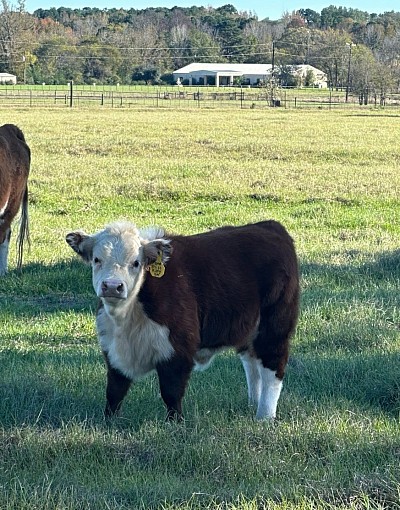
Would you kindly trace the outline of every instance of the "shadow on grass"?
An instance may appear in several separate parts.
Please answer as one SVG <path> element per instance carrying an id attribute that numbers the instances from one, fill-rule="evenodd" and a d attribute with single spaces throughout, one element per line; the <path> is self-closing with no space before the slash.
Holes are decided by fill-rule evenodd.
<path id="1" fill-rule="evenodd" d="M 359 113 L 351 115 L 347 115 L 347 117 L 369 117 L 373 118 L 378 117 L 389 118 L 393 118 L 400 117 L 400 115 L 399 114 L 387 113 L 373 113 L 365 112 L 363 113 Z"/>
<path id="2" fill-rule="evenodd" d="M 369 283 L 378 282 L 382 280 L 387 280 L 400 279 L 400 249 L 389 252 L 385 252 L 379 255 L 373 260 L 358 265 L 349 263 L 345 264 L 337 265 L 306 263 L 301 264 L 301 274 L 319 276 L 324 280 L 328 277 L 332 281 L 346 282 L 356 284 L 358 280 L 365 278 L 369 279 Z M 352 252 L 348 252 L 349 259 L 359 254 Z M 329 289 L 327 289 L 327 294 L 329 293 Z"/>
<path id="3" fill-rule="evenodd" d="M 52 265 L 46 265 L 37 263 L 24 266 L 22 270 L 10 271 L 5 277 L 0 280 L 0 305 L 3 310 L 7 309 L 15 313 L 21 313 L 25 316 L 40 313 L 55 313 L 68 310 L 78 312 L 85 310 L 88 311 L 96 307 L 97 299 L 94 293 L 91 281 L 91 271 L 90 267 L 75 259 L 68 261 L 61 261 Z"/>
<path id="4" fill-rule="evenodd" d="M 0 421 L 5 425 L 39 424 L 56 427 L 71 420 L 86 421 L 97 424 L 104 424 L 102 413 L 106 381 L 104 365 L 98 349 L 65 336 L 54 338 L 54 344 L 38 351 L 26 352 L 10 348 L 0 352 L 2 395 L 0 410 Z M 336 343 L 328 338 L 326 317 L 320 329 L 317 315 L 313 334 L 317 340 L 300 339 L 295 357 L 300 363 L 289 366 L 285 390 L 289 394 L 322 407 L 327 401 L 331 404 L 347 402 L 357 408 L 378 410 L 392 416 L 398 415 L 400 410 L 400 349 L 370 349 L 366 342 L 357 345 L 356 349 L 339 339 Z M 50 266 L 26 265 L 23 275 L 15 273 L 7 276 L 6 286 L 10 286 L 9 299 L 3 289 L 0 294 L 0 305 L 17 314 L 21 312 L 24 318 L 41 314 L 54 314 L 60 311 L 91 312 L 95 306 L 89 268 L 76 260 Z M 196 409 L 200 415 L 223 409 L 230 418 L 237 413 L 248 415 L 245 380 L 239 361 L 228 356 L 215 362 L 204 375 L 192 377 L 184 403 L 187 416 Z M 356 267 L 351 265 L 339 266 L 304 264 L 301 271 L 318 282 L 326 280 L 326 285 L 319 286 L 318 299 L 320 303 L 328 302 L 332 295 L 331 280 L 335 278 L 338 271 L 344 276 L 342 288 L 344 310 L 348 304 L 346 293 L 351 293 L 351 303 L 374 300 L 377 284 L 391 282 L 399 279 L 400 250 L 390 253 L 385 253 L 370 262 Z M 154 379 L 138 382 L 124 403 L 122 415 L 128 426 L 140 427 L 141 421 L 163 419 L 165 410 L 159 396 L 158 385 Z M 343 323 L 339 310 L 337 317 L 332 318 L 339 323 L 343 337 L 351 329 L 353 336 L 377 326 L 366 323 L 365 329 L 357 331 L 351 323 Z M 304 290 L 303 307 L 306 312 L 314 306 L 313 284 Z M 393 307 L 400 307 L 400 295 L 393 285 L 393 290 L 387 290 L 387 302 Z M 22 325 L 8 345 L 25 333 Z M 363 277 L 368 283 L 361 287 L 352 285 Z M 400 327 L 389 323 L 387 333 L 393 336 L 393 327 Z M 30 344 L 35 345 L 33 335 Z"/>
<path id="5" fill-rule="evenodd" d="M 364 354 L 344 356 L 303 356 L 300 367 L 289 368 L 286 388 L 289 394 L 289 398 L 295 402 L 307 402 L 306 406 L 311 403 L 321 409 L 326 406 L 330 409 L 334 407 L 341 411 L 349 410 L 357 413 L 361 413 L 370 411 L 379 412 L 395 417 L 400 416 L 400 352 L 388 354 Z"/>
<path id="6" fill-rule="evenodd" d="M 299 362 L 294 368 L 291 378 L 291 390 L 306 399 L 310 397 L 316 402 L 341 402 L 345 405 L 366 408 L 371 407 L 393 416 L 400 415 L 400 325 L 398 311 L 400 304 L 399 282 L 400 276 L 400 250 L 380 254 L 372 260 L 358 265 L 354 264 L 332 265 L 302 264 L 303 278 L 311 280 L 302 293 L 302 316 L 299 326 L 299 338 L 293 350 Z"/>
<path id="7" fill-rule="evenodd" d="M 156 391 L 157 387 L 152 377 L 133 385 L 124 403 L 124 409 L 120 416 L 106 421 L 103 414 L 105 403 L 106 369 L 100 352 L 80 353 L 69 349 L 47 354 L 42 352 L 23 353 L 7 351 L 0 352 L 2 398 L 0 402 L 0 422 L 3 427 L 17 427 L 31 425 L 49 428 L 58 428 L 69 422 L 85 423 L 92 426 L 107 428 L 114 425 L 122 427 L 128 426 L 135 429 L 146 420 L 164 419 L 165 409 Z"/>

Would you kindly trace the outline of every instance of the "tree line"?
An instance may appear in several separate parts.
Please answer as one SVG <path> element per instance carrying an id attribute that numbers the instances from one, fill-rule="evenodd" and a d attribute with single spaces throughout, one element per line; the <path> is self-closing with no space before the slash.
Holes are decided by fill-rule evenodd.
<path id="1" fill-rule="evenodd" d="M 259 19 L 253 11 L 239 11 L 231 3 L 218 8 L 209 7 L 128 9 L 64 8 L 39 9 L 31 13 L 26 12 L 24 0 L 18 0 L 17 6 L 11 6 L 7 0 L 0 0 L 0 71 L 15 74 L 20 83 L 35 84 L 39 83 L 60 84 L 72 80 L 76 83 L 92 84 L 172 83 L 172 71 L 192 62 L 274 63 L 274 78 L 281 85 L 294 85 L 290 66 L 300 64 L 309 64 L 326 72 L 331 89 L 345 88 L 360 96 L 360 101 L 365 102 L 372 96 L 384 98 L 388 92 L 398 91 L 400 86 L 400 12 L 370 13 L 351 8 L 328 6 L 319 12 L 306 8 L 290 13 L 284 13 L 279 20 Z"/>

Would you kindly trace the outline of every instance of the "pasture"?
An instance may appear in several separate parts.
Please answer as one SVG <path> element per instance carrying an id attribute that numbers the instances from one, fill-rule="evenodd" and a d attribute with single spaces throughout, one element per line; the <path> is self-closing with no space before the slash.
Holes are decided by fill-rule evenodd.
<path id="1" fill-rule="evenodd" d="M 338 508 L 349 509 L 400 509 L 400 187 L 399 114 L 377 110 L 315 111 L 273 109 L 257 110 L 181 110 L 21 109 L 0 109 L 1 123 L 12 122 L 21 128 L 32 151 L 30 190 L 31 250 L 25 253 L 22 273 L 16 270 L 15 236 L 11 242 L 8 275 L 0 279 L 0 509 L 182 509 L 277 510 Z M 102 420 L 106 375 L 94 328 L 95 299 L 89 268 L 75 258 L 64 241 L 66 233 L 81 228 L 91 232 L 118 218 L 129 218 L 141 226 L 157 224 L 177 233 L 194 233 L 225 224 L 237 224 L 269 218 L 282 221 L 295 240 L 301 268 L 301 315 L 274 424 L 254 421 L 254 411 L 248 408 L 245 376 L 238 358 L 231 353 L 220 355 L 206 372 L 193 374 L 183 404 L 186 422 L 167 424 L 156 378 L 151 376 L 134 386 L 124 402 L 121 416 L 108 423 Z"/>

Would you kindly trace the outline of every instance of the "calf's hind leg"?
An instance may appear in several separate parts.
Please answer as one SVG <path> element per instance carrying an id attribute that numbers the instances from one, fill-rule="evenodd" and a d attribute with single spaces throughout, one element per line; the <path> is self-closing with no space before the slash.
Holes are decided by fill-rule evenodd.
<path id="1" fill-rule="evenodd" d="M 258 405 L 260 397 L 261 387 L 261 380 L 259 370 L 259 360 L 249 354 L 248 350 L 240 354 L 241 361 L 245 372 L 248 391 L 248 401 L 250 405 Z"/>
<path id="2" fill-rule="evenodd" d="M 8 228 L 3 236 L 1 235 L 2 233 L 0 232 L 0 240 L 2 236 L 4 239 L 0 241 L 0 276 L 5 274 L 7 271 L 8 260 L 9 246 L 11 234 L 11 230 L 12 229 Z M 0 227 L 1 225 L 1 219 L 0 217 Z"/>
<path id="3" fill-rule="evenodd" d="M 275 419 L 277 406 L 282 388 L 282 383 L 288 358 L 289 346 L 289 341 L 295 327 L 297 319 L 297 300 L 291 306 L 287 306 L 286 303 L 279 302 L 262 310 L 260 319 L 259 332 L 253 344 L 255 353 L 257 358 L 257 366 L 260 383 L 260 390 L 256 416 L 257 419 Z"/>

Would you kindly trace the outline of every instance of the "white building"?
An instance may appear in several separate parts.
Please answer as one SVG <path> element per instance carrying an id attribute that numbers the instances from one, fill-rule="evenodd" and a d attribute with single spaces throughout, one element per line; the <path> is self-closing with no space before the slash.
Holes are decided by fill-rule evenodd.
<path id="1" fill-rule="evenodd" d="M 292 66 L 292 73 L 299 78 L 299 83 L 303 84 L 305 79 L 308 72 L 312 72 L 314 79 L 314 86 L 320 88 L 327 88 L 327 74 L 320 70 L 312 66 L 307 64 L 297 65 Z"/>
<path id="2" fill-rule="evenodd" d="M 17 82 L 16 76 L 12 74 L 8 73 L 0 73 L 0 84 L 16 84 Z"/>
<path id="3" fill-rule="evenodd" d="M 260 82 L 270 78 L 272 70 L 272 64 L 245 64 L 211 63 L 193 63 L 173 72 L 174 79 L 176 83 L 193 85 L 230 86 L 234 86 L 234 78 L 240 78 L 241 84 L 256 85 Z M 308 71 L 312 71 L 315 79 L 314 86 L 321 88 L 327 88 L 327 76 L 324 72 L 309 65 L 297 65 L 292 67 L 292 74 L 298 76 L 299 80 L 304 79 Z"/>

